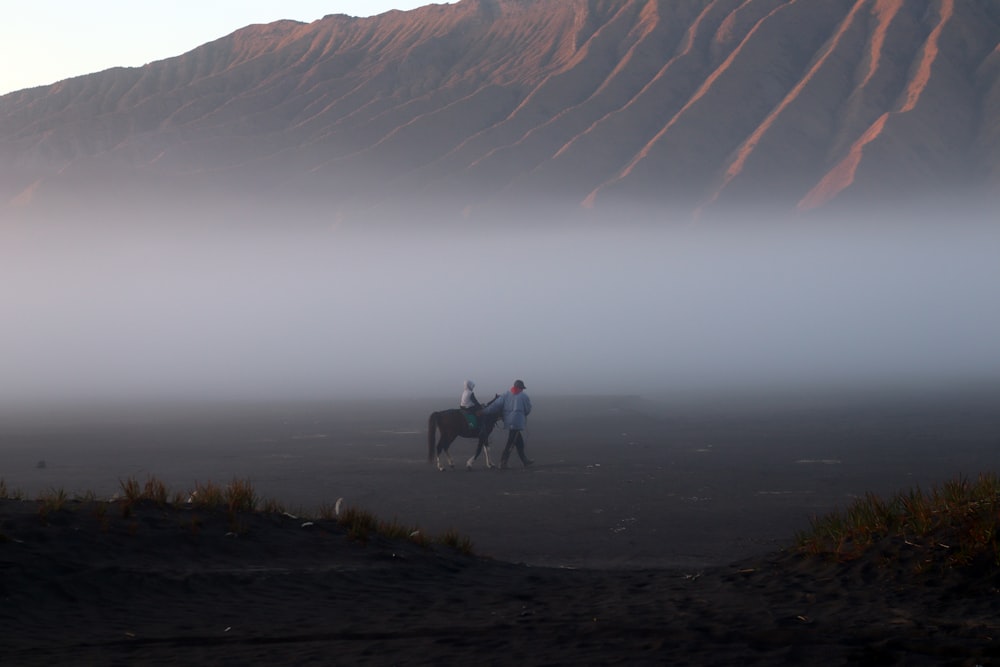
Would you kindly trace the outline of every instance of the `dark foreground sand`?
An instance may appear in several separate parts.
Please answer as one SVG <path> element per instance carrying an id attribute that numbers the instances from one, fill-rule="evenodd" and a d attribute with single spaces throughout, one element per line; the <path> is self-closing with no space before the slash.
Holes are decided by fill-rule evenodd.
<path id="1" fill-rule="evenodd" d="M 425 423 L 433 402 L 407 401 L 381 406 L 263 406 L 41 415 L 9 414 L 0 430 L 4 483 L 32 500 L 0 502 L 0 664 L 528 664 L 991 664 L 1000 659 L 1000 598 L 995 580 L 970 572 L 912 574 L 914 555 L 902 544 L 887 544 L 873 557 L 845 565 L 805 558 L 786 549 L 812 516 L 840 507 L 866 492 L 885 493 L 1000 469 L 1000 424 L 995 391 L 937 395 L 820 397 L 695 405 L 624 398 L 565 399 L 538 395 L 528 444 L 537 466 L 501 472 L 463 468 L 472 443 L 455 444 L 457 470 L 442 473 L 427 465 Z M 249 478 L 261 495 L 279 500 L 297 517 L 337 500 L 436 535 L 452 527 L 472 539 L 476 556 L 403 542 L 350 540 L 336 522 L 257 513 L 232 519 L 222 512 L 144 504 L 123 515 L 119 505 L 76 502 L 43 516 L 34 497 L 49 488 L 111 496 L 123 479 L 153 474 L 178 491 L 199 482 Z"/>

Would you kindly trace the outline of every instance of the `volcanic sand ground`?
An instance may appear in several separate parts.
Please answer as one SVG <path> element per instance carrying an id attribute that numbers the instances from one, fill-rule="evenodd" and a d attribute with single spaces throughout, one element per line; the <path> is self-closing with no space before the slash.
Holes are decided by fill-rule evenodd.
<path id="1" fill-rule="evenodd" d="M 380 403 L 214 406 L 7 414 L 0 432 L 4 483 L 33 501 L 6 501 L 0 514 L 5 642 L 15 663 L 193 663 L 412 664 L 485 658 L 496 663 L 712 662 L 844 664 L 858 660 L 936 664 L 943 656 L 980 661 L 991 654 L 995 588 L 980 585 L 970 597 L 961 581 L 942 588 L 900 585 L 900 571 L 810 563 L 784 550 L 810 520 L 869 492 L 882 494 L 1000 469 L 1000 422 L 994 390 L 888 395 L 871 392 L 697 402 L 629 397 L 550 397 L 536 393 L 528 437 L 532 468 L 488 471 L 482 460 L 465 470 L 473 442 L 461 440 L 452 445 L 456 468 L 442 473 L 427 463 L 426 416 L 449 403 L 422 399 Z M 151 474 L 179 493 L 199 482 L 250 479 L 261 496 L 278 500 L 295 516 L 248 517 L 234 536 L 225 516 L 190 518 L 192 509 L 140 507 L 128 518 L 77 503 L 43 520 L 33 497 L 52 489 L 110 497 L 128 477 L 143 481 Z M 351 541 L 331 522 L 302 523 L 336 499 L 435 536 L 453 528 L 473 542 L 476 558 L 409 544 Z M 504 438 L 494 434 L 494 456 Z"/>

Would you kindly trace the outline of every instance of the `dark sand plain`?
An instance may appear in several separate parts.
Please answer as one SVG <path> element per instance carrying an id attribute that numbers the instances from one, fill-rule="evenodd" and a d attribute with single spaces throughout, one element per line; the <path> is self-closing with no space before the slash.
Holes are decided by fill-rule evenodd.
<path id="1" fill-rule="evenodd" d="M 0 426 L 1 476 L 9 493 L 30 499 L 0 504 L 1 660 L 3 664 L 459 664 L 474 660 L 494 664 L 988 664 L 1000 655 L 996 582 L 910 578 L 904 566 L 857 562 L 849 566 L 807 560 L 787 550 L 813 517 L 838 509 L 869 492 L 882 494 L 1000 470 L 1000 390 L 981 386 L 958 389 L 731 395 L 699 400 L 664 397 L 570 397 L 531 392 L 535 406 L 528 432 L 529 469 L 487 470 L 482 459 L 466 470 L 474 442 L 460 439 L 451 447 L 456 469 L 440 472 L 427 462 L 427 416 L 452 401 L 421 398 L 371 402 L 146 406 L 7 411 Z M 128 518 L 110 510 L 103 520 L 84 502 L 42 520 L 35 497 L 53 490 L 111 498 L 130 477 L 142 482 L 151 474 L 182 494 L 198 483 L 249 479 L 260 496 L 277 500 L 294 516 L 246 517 L 234 538 L 226 516 L 201 517 L 192 531 L 191 509 L 140 507 Z M 475 557 L 410 544 L 350 541 L 333 522 L 302 523 L 338 500 L 435 536 L 453 528 L 472 541 Z M 498 457 L 505 433 L 493 435 L 493 454 Z"/>

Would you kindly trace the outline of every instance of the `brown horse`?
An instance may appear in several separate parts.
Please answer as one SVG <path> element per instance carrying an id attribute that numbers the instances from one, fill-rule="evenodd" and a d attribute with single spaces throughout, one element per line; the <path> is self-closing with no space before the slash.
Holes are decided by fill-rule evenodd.
<path id="1" fill-rule="evenodd" d="M 455 468 L 448 449 L 452 442 L 459 437 L 479 439 L 475 454 L 467 460 L 466 467 L 471 471 L 473 463 L 485 451 L 487 467 L 491 469 L 497 467 L 490 461 L 489 450 L 489 436 L 500 418 L 500 415 L 478 415 L 479 430 L 470 429 L 465 414 L 460 409 L 450 409 L 431 413 L 428 423 L 428 463 L 436 462 L 439 470 L 445 470 L 440 461 L 442 453 L 446 457 L 449 468 Z M 435 456 L 435 435 L 439 430 L 440 436 L 437 442 Z M 499 394 L 485 405 L 490 405 L 500 397 Z"/>

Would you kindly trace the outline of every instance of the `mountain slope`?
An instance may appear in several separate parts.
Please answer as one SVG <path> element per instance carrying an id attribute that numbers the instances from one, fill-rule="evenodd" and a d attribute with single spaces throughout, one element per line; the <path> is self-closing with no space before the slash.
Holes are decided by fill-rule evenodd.
<path id="1" fill-rule="evenodd" d="M 311 24 L 286 21 L 246 28 L 183 55 L 132 69 L 114 69 L 0 97 L 0 202 L 8 212 L 72 203 L 82 196 L 118 202 L 125 194 L 176 197 L 178 193 L 237 199 L 296 197 L 344 211 L 426 205 L 465 213 L 518 202 L 547 200 L 571 209 L 612 207 L 626 201 L 699 216 L 722 208 L 765 202 L 779 212 L 807 211 L 853 202 L 911 197 L 932 192 L 995 193 L 1000 185 L 1000 4 L 985 0 L 465 0 L 366 18 L 333 15 Z"/>

